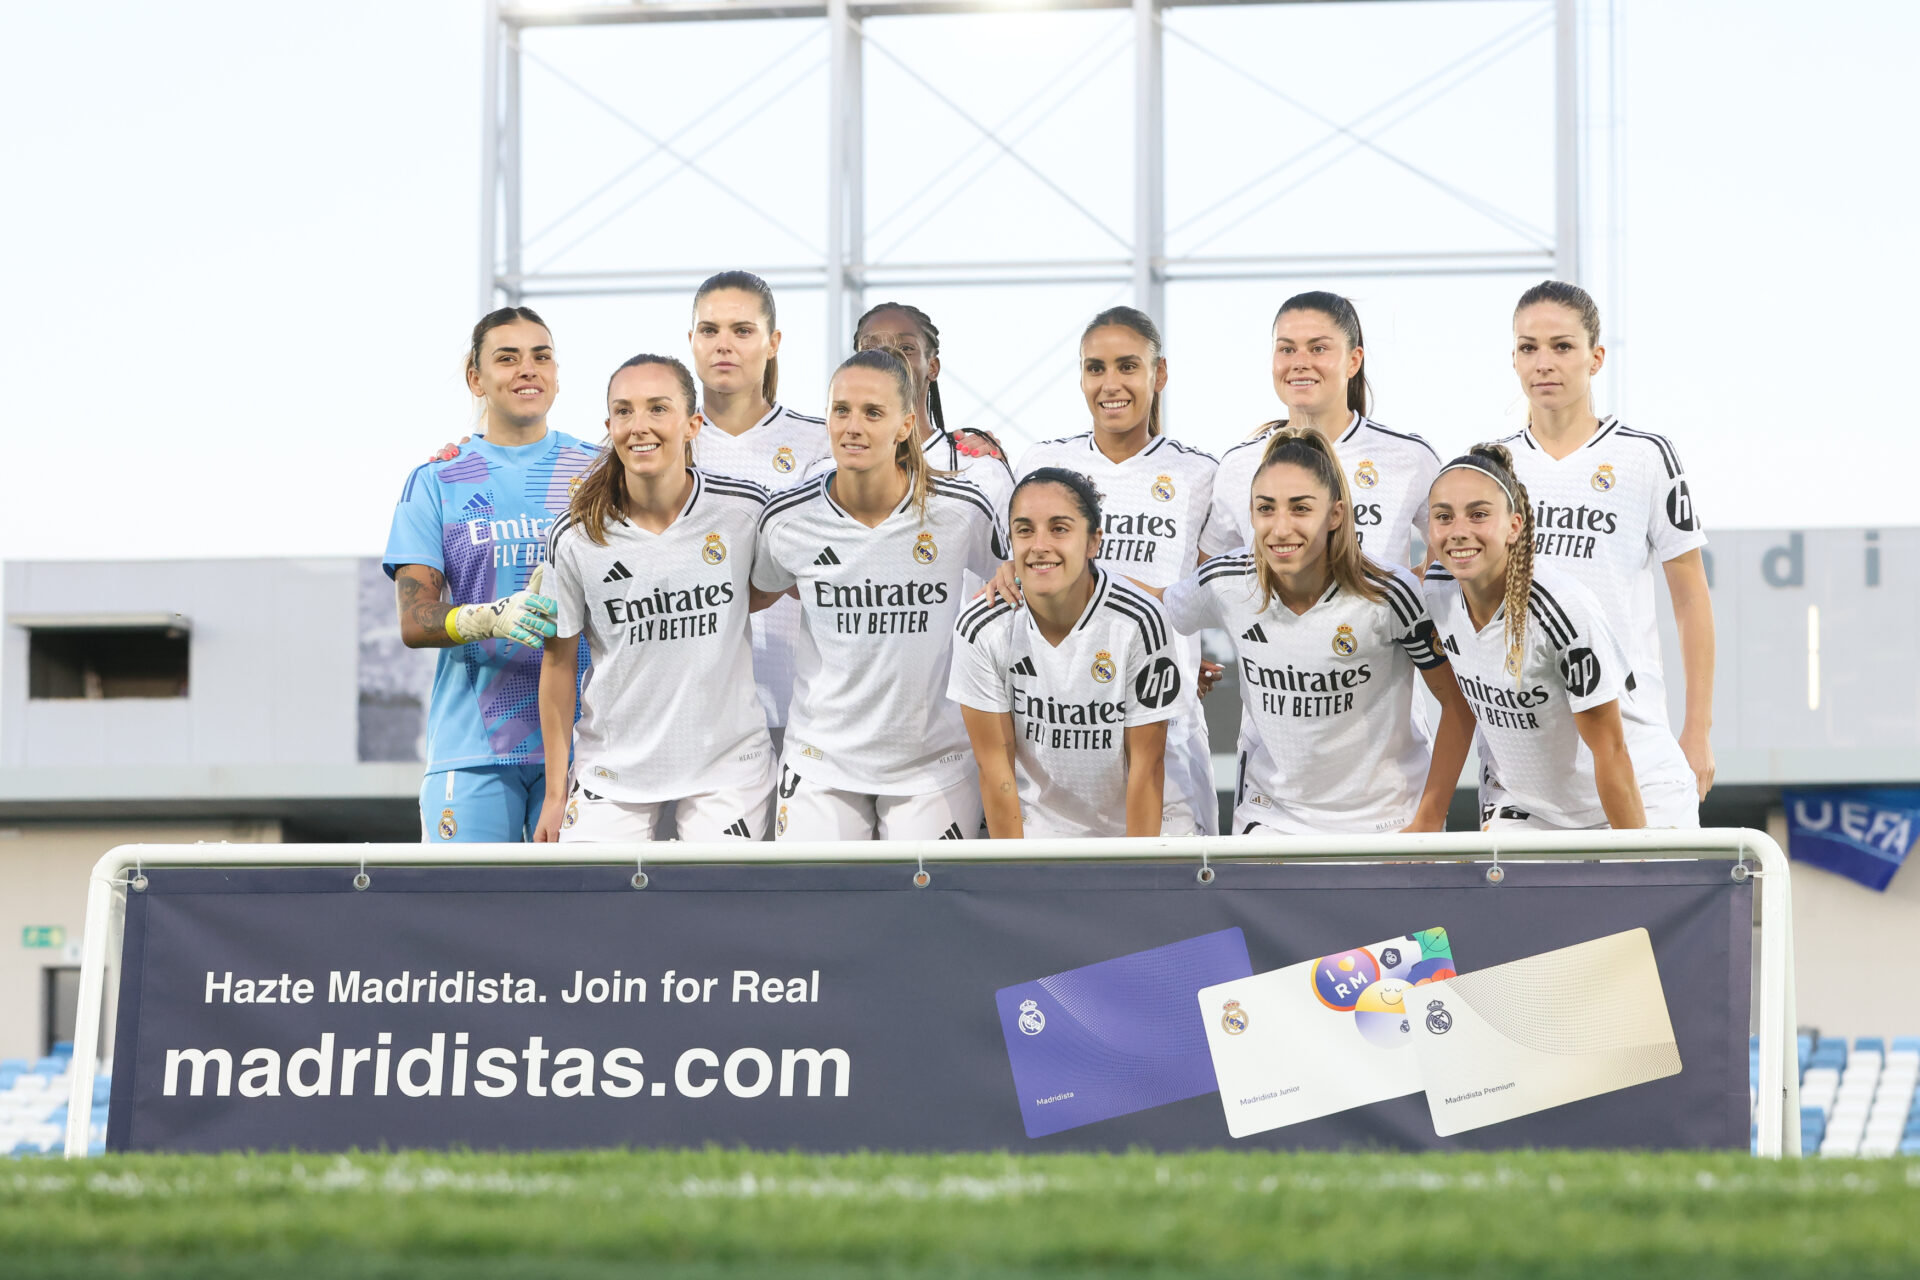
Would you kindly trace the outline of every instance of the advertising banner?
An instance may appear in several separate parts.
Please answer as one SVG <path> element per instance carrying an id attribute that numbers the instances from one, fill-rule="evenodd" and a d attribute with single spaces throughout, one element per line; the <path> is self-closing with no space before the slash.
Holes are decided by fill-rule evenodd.
<path id="1" fill-rule="evenodd" d="M 1226 1148 L 1746 1148 L 1751 888 L 1714 861 L 1507 864 L 1498 886 L 1476 865 L 1222 865 L 1204 886 L 1187 865 L 938 865 L 924 888 L 901 866 L 656 866 L 640 891 L 621 867 L 374 869 L 363 892 L 342 869 L 147 870 L 148 890 L 128 895 L 108 1146 L 115 1151 L 740 1145 L 756 1148 L 1029 1151 Z"/>

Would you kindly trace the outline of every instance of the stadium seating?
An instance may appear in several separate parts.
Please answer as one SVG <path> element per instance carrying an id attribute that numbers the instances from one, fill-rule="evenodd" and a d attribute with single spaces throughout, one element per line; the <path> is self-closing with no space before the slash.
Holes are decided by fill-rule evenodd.
<path id="1" fill-rule="evenodd" d="M 58 1156 L 64 1151 L 65 1133 L 69 1112 L 71 1045 L 63 1042 L 54 1046 L 54 1053 L 30 1062 L 20 1059 L 0 1059 L 0 1157 Z M 96 1077 L 91 1105 L 90 1149 L 103 1153 L 111 1078 L 103 1075 Z"/>
<path id="2" fill-rule="evenodd" d="M 1804 1031 L 1798 1036 L 1802 1152 L 1825 1157 L 1920 1157 L 1920 1036 L 1860 1037 L 1851 1042 Z M 1749 1096 L 1757 1104 L 1759 1049 L 1756 1036 L 1749 1043 Z M 1752 1130 L 1754 1143 L 1758 1140 L 1757 1123 Z"/>

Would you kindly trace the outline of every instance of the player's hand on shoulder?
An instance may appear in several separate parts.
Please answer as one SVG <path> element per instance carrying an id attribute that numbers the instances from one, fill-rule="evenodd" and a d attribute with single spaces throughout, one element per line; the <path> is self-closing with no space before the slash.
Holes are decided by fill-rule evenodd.
<path id="1" fill-rule="evenodd" d="M 967 457 L 989 457 L 1008 462 L 1006 453 L 996 438 L 982 429 L 962 428 L 951 432 L 956 450 Z"/>
<path id="2" fill-rule="evenodd" d="M 1224 674 L 1224 665 L 1203 660 L 1199 665 L 1196 687 L 1198 697 L 1205 698 Z"/>
<path id="3" fill-rule="evenodd" d="M 428 463 L 434 463 L 452 461 L 459 456 L 461 446 L 469 442 L 473 438 L 469 435 L 461 437 L 460 441 L 445 444 L 429 456 Z"/>
<path id="4" fill-rule="evenodd" d="M 1014 565 L 1008 561 L 1001 563 L 994 575 L 976 595 L 976 599 L 984 597 L 1005 602 L 1019 608 L 1023 603 L 1019 579 L 1016 575 Z"/>

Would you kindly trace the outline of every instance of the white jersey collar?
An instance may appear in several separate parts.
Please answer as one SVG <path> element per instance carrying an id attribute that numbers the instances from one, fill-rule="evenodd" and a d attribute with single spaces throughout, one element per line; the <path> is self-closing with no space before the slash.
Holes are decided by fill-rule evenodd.
<path id="1" fill-rule="evenodd" d="M 1620 425 L 1615 415 L 1609 415 L 1600 420 L 1592 437 L 1574 453 L 1596 446 Z M 1528 449 L 1547 454 L 1537 441 L 1529 424 L 1523 430 L 1520 437 Z"/>
<path id="2" fill-rule="evenodd" d="M 1150 437 L 1148 444 L 1137 453 L 1125 461 L 1129 462 L 1151 455 L 1168 442 L 1170 438 L 1164 431 L 1159 435 Z M 1088 451 L 1109 465 L 1124 465 L 1124 463 L 1115 463 L 1099 450 L 1096 441 L 1097 429 L 1090 429 L 1086 436 Z"/>
<path id="3" fill-rule="evenodd" d="M 1095 563 L 1089 561 L 1089 567 L 1095 575 L 1095 585 L 1082 614 L 1070 630 L 1069 636 L 1086 628 L 1105 598 L 1110 586 L 1109 576 Z M 1054 648 L 1040 632 L 1034 621 L 1031 609 L 1020 609 L 1019 613 L 1030 633 L 1034 638 L 1049 649 Z"/>
<path id="4" fill-rule="evenodd" d="M 841 517 L 867 528 L 837 503 L 833 495 L 833 479 L 837 472 L 837 468 L 825 473 L 820 479 L 822 495 L 830 508 Z M 913 504 L 913 488 L 910 482 L 907 492 L 899 504 L 887 518 L 889 520 L 908 510 Z"/>

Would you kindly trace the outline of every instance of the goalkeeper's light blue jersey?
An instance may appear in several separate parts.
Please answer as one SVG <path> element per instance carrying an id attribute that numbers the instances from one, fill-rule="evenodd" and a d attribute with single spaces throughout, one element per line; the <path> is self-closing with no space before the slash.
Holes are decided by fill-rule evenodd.
<path id="1" fill-rule="evenodd" d="M 520 447 L 500 447 L 476 437 L 451 461 L 426 463 L 410 474 L 397 505 L 382 565 L 390 577 L 405 564 L 427 565 L 444 573 L 454 605 L 491 601 L 522 589 L 545 554 L 545 541 L 554 519 L 566 510 L 574 484 L 598 456 L 598 448 L 551 429 L 543 439 Z M 490 639 L 440 650 L 428 716 L 427 771 L 543 762 L 537 698 L 541 649 Z M 582 639 L 581 672 L 588 663 Z"/>

